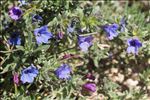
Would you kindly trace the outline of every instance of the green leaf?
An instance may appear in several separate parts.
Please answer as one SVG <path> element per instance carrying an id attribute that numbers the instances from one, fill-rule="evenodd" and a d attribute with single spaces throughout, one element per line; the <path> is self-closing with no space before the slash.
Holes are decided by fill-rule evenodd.
<path id="1" fill-rule="evenodd" d="M 6 73 L 6 72 L 14 70 L 17 64 L 16 63 L 12 63 L 10 64 L 9 64 L 4 68 L 2 72 L 0 72 L 0 74 Z"/>
<path id="2" fill-rule="evenodd" d="M 38 48 L 33 51 L 34 53 L 39 51 L 43 51 L 41 50 L 45 51 L 51 46 L 47 45 L 40 45 Z"/>
<path id="3" fill-rule="evenodd" d="M 17 49 L 20 50 L 24 51 L 25 50 L 23 46 L 16 46 Z"/>

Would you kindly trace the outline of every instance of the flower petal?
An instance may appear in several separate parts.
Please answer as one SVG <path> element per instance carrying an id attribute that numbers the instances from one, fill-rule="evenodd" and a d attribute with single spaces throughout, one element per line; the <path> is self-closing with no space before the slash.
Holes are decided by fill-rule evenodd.
<path id="1" fill-rule="evenodd" d="M 135 47 L 131 46 L 130 45 L 127 49 L 127 53 L 131 53 L 135 54 L 137 51 Z"/>
<path id="2" fill-rule="evenodd" d="M 88 51 L 89 46 L 91 46 L 86 42 L 84 42 L 79 45 L 79 47 L 82 49 L 80 50 L 85 52 Z"/>
<path id="3" fill-rule="evenodd" d="M 30 83 L 32 83 L 34 80 L 35 79 L 28 74 L 24 74 L 22 75 L 21 76 L 21 80 L 23 83 L 23 84 L 27 82 Z"/>

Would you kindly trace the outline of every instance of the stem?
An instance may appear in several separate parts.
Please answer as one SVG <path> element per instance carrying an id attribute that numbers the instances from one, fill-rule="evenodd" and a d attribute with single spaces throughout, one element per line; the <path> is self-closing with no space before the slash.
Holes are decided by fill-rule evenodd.
<path id="1" fill-rule="evenodd" d="M 15 94 L 17 94 L 18 93 L 17 86 L 14 82 L 15 90 Z"/>
<path id="2" fill-rule="evenodd" d="M 10 53 L 20 50 L 18 49 L 10 51 L 0 51 L 2 53 Z"/>
<path id="3" fill-rule="evenodd" d="M 98 34 L 97 32 L 92 32 L 94 33 L 83 34 L 79 36 L 86 36 Z"/>

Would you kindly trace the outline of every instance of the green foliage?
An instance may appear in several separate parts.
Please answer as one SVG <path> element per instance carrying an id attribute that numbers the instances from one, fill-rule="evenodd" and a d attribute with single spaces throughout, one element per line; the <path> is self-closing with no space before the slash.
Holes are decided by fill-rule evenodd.
<path id="1" fill-rule="evenodd" d="M 97 90 L 96 93 L 98 94 L 102 93 L 109 100 L 148 100 L 150 83 L 150 20 L 149 13 L 150 15 L 150 10 L 142 10 L 148 6 L 144 6 L 140 1 L 133 1 L 133 3 L 129 1 L 122 3 L 118 1 L 108 0 L 104 1 L 94 0 L 90 1 L 58 0 L 24 0 L 28 3 L 19 7 L 23 10 L 23 14 L 20 20 L 16 21 L 12 20 L 9 15 L 9 11 L 10 7 L 14 5 L 17 6 L 21 4 L 16 0 L 2 0 L 1 3 L 0 40 L 0 98 L 3 100 L 52 100 L 84 100 L 88 98 L 88 97 L 81 95 L 82 85 L 88 81 L 83 78 L 86 74 L 90 72 L 97 76 L 93 82 L 95 82 L 97 86 Z M 141 87 L 141 90 L 132 89 L 127 86 L 124 89 L 124 84 L 115 82 L 107 78 L 104 72 L 111 68 L 117 68 L 123 70 L 124 78 L 128 78 L 133 75 L 128 76 L 125 71 L 129 68 L 133 69 L 138 75 L 139 75 L 139 82 L 138 86 Z M 39 71 L 38 75 L 32 84 L 22 84 L 20 81 L 19 85 L 14 84 L 13 80 L 13 76 L 16 71 L 20 76 L 22 70 L 31 64 L 35 65 Z M 114 39 L 109 41 L 106 37 L 105 33 L 101 28 L 103 25 L 115 23 L 120 24 L 120 20 L 125 16 L 127 23 L 124 33 L 119 31 L 119 35 Z M 34 33 L 34 29 L 44 26 L 42 25 L 47 25 L 50 32 L 54 35 L 53 39 L 49 40 L 48 44 L 43 44 L 37 45 L 36 40 Z M 54 72 L 62 63 L 68 63 L 73 70 L 71 80 L 59 80 L 56 76 Z M 138 55 L 126 54 L 127 43 L 126 42 L 128 38 L 132 38 L 137 36 L 142 43 L 142 46 L 139 50 Z M 91 35 L 94 37 L 92 46 L 90 47 L 88 52 L 83 52 L 79 49 L 77 36 L 87 36 Z M 8 40 L 13 32 L 17 32 L 21 33 L 22 43 L 20 46 L 15 46 L 9 45 Z M 37 22 L 33 23 L 32 18 L 34 14 L 40 15 L 42 17 L 42 21 Z M 67 33 L 67 28 L 73 21 L 75 30 L 71 33 Z M 78 56 L 67 59 L 62 59 L 65 54 L 73 54 Z M 59 32 L 63 32 L 63 39 L 58 39 L 56 38 Z M 149 1 L 147 5 L 150 5 Z M 79 32 L 81 30 L 84 32 Z"/>

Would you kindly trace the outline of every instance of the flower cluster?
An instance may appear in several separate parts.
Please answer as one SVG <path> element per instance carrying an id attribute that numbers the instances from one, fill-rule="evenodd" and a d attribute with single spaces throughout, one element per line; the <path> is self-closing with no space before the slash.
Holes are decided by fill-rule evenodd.
<path id="1" fill-rule="evenodd" d="M 48 25 L 50 24 L 44 25 L 46 24 L 42 25 L 44 22 L 44 16 L 40 17 L 41 13 L 39 14 L 31 14 L 31 22 L 34 28 L 32 31 L 33 37 L 32 41 L 31 42 L 35 43 L 33 47 L 37 49 L 37 47 L 48 45 L 52 45 L 51 44 L 52 41 L 59 42 L 58 44 L 62 42 L 67 42 L 64 40 L 69 38 L 67 37 L 71 35 L 74 36 L 76 41 L 77 46 L 77 50 L 79 50 L 81 54 L 82 53 L 86 54 L 91 52 L 87 52 L 90 51 L 95 45 L 93 47 L 93 43 L 95 39 L 93 35 L 90 32 L 92 31 L 85 31 L 85 33 L 90 33 L 85 35 L 81 28 L 78 29 L 83 32 L 80 32 L 76 31 L 77 29 L 75 24 L 74 26 L 74 23 L 69 24 L 66 28 L 62 27 L 61 32 L 58 28 L 57 31 L 51 31 Z M 102 26 L 100 30 L 101 32 L 105 33 L 106 37 L 105 38 L 107 42 L 115 42 L 112 40 L 118 39 L 121 34 L 126 32 L 127 30 L 126 24 L 127 25 L 125 17 L 123 17 L 120 22 L 116 23 L 110 23 L 103 25 Z M 18 86 L 20 82 L 23 84 L 29 83 L 30 84 L 34 82 L 37 78 L 41 70 L 36 65 L 31 64 L 30 66 L 24 68 L 21 68 L 20 75 L 19 77 L 19 71 L 13 74 L 13 80 L 14 84 Z M 56 77 L 60 80 L 64 80 L 68 81 L 72 79 L 73 68 L 72 68 L 71 64 L 66 63 L 62 62 L 64 63 L 60 63 L 59 67 L 57 68 L 53 71 L 56 79 Z M 131 37 L 126 39 L 125 39 L 127 47 L 123 50 L 126 50 L 126 54 L 132 53 L 134 55 L 138 55 L 139 50 L 142 46 L 142 43 L 138 37 Z M 82 90 L 87 92 L 89 93 L 93 93 L 97 91 L 96 82 L 93 81 L 97 78 L 92 74 L 92 70 L 91 72 L 88 73 L 85 78 L 91 81 L 85 82 L 82 86 Z M 26 1 L 24 0 L 20 0 L 20 7 L 17 7 L 15 6 L 10 9 L 9 10 L 9 16 L 12 20 L 15 23 L 20 22 L 23 12 L 20 8 L 21 6 L 26 5 Z M 17 31 L 18 32 L 12 32 L 12 33 L 9 38 L 8 36 L 7 42 L 10 47 L 14 47 L 16 48 L 19 47 L 15 45 L 23 45 L 24 39 L 25 36 L 21 34 Z M 76 57 L 76 54 L 65 54 L 61 60 L 72 59 L 70 58 Z M 37 61 L 31 61 L 31 63 L 35 63 Z M 37 26 L 37 23 L 41 23 L 39 24 Z M 50 47 L 47 51 L 51 49 Z M 110 57 L 112 56 L 110 53 Z M 59 49 L 59 44 L 58 47 Z M 44 66 L 39 66 L 42 67 Z"/>
<path id="2" fill-rule="evenodd" d="M 114 24 L 106 25 L 105 25 L 102 27 L 104 31 L 105 31 L 107 36 L 109 40 L 111 40 L 118 36 L 119 32 L 119 26 L 121 29 L 122 32 L 125 31 L 126 23 L 125 25 L 125 20 L 123 17 L 120 22 L 120 25 L 115 23 Z M 49 43 L 49 39 L 53 38 L 53 35 L 50 31 L 49 33 L 48 26 L 46 25 L 44 26 L 39 27 L 41 28 L 36 28 L 34 31 L 34 36 L 35 34 L 36 41 L 38 45 L 44 43 Z M 38 71 L 33 64 L 32 65 L 22 71 L 21 75 L 21 79 L 22 83 L 31 83 L 33 82 L 35 77 L 37 76 L 38 72 Z M 60 79 L 70 79 L 71 77 L 71 67 L 67 64 L 62 64 L 55 72 L 56 76 Z M 80 36 L 79 34 L 78 39 L 78 46 L 80 47 L 81 51 L 87 52 L 90 46 L 92 46 L 92 42 L 93 38 L 91 35 L 87 36 Z M 127 53 L 129 53 L 138 54 L 138 50 L 142 45 L 142 44 L 137 38 L 135 39 L 128 39 L 127 42 L 128 46 L 127 49 Z M 9 12 L 10 17 L 14 20 L 16 20 L 20 19 L 23 12 L 22 11 L 19 7 L 12 7 Z M 7 42 L 11 45 L 21 45 L 21 39 L 18 33 L 13 33 Z M 83 86 L 83 87 L 91 91 L 95 91 L 95 84 L 91 83 L 88 83 Z M 33 15 L 32 20 L 34 22 L 42 21 L 42 17 L 38 15 Z M 72 24 L 68 26 L 67 31 L 69 33 L 70 33 L 74 32 L 75 28 Z M 63 39 L 63 33 L 61 32 L 59 32 L 57 37 L 59 38 L 57 39 Z M 15 73 L 14 77 L 14 81 L 17 85 L 18 83 L 17 76 Z"/>
<path id="3" fill-rule="evenodd" d="M 115 23 L 110 25 L 105 25 L 102 27 L 104 31 L 105 31 L 107 36 L 109 40 L 111 40 L 118 36 L 119 32 L 117 31 L 119 31 L 119 27 L 121 28 L 121 32 L 124 32 L 125 30 L 126 25 L 125 18 L 126 17 L 123 17 L 120 22 L 120 25 Z M 53 38 L 53 34 L 52 33 L 48 31 L 48 26 L 46 25 L 39 28 L 36 28 L 34 31 L 35 39 L 36 37 L 37 44 L 48 43 L 49 39 Z M 90 34 L 90 36 L 78 36 L 78 44 L 81 50 L 82 51 L 87 52 L 89 47 L 92 46 L 92 42 L 93 38 Z M 130 53 L 137 54 L 138 52 L 138 47 L 139 49 L 142 45 L 141 42 L 137 39 L 132 39 L 134 40 L 129 39 L 127 42 L 127 43 L 129 47 L 127 48 L 127 52 Z M 22 12 L 19 7 L 12 7 L 9 12 L 10 13 L 10 17 L 15 20 L 17 20 L 21 17 L 22 13 Z M 8 41 L 9 44 L 12 45 L 20 45 L 21 43 L 21 39 L 18 35 L 14 33 Z M 71 33 L 74 32 L 75 28 L 73 24 L 73 23 L 69 25 L 67 29 L 67 33 Z M 40 21 L 42 21 L 42 17 L 38 15 L 34 15 L 32 18 L 33 22 Z M 58 39 L 62 39 L 63 37 L 63 36 L 62 32 L 59 32 L 58 35 Z"/>

